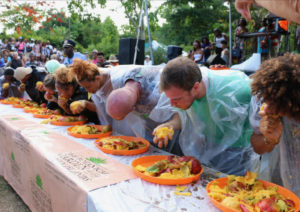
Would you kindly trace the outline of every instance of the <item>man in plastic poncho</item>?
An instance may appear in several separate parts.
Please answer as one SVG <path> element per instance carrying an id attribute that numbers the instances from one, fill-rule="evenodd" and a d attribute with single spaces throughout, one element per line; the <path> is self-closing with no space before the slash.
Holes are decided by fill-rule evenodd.
<path id="1" fill-rule="evenodd" d="M 176 107 L 179 113 L 179 117 L 175 115 L 172 120 L 158 127 L 167 127 L 175 129 L 181 129 L 179 141 L 181 149 L 185 155 L 192 155 L 199 159 L 201 163 L 225 173 L 243 175 L 257 162 L 259 157 L 251 148 L 250 139 L 253 132 L 249 122 L 249 105 L 251 97 L 249 79 L 246 75 L 240 72 L 231 71 L 217 72 L 213 71 L 201 72 L 198 66 L 192 61 L 183 57 L 179 57 L 169 62 L 164 68 L 160 80 L 160 88 L 170 100 L 172 106 Z"/>
<path id="2" fill-rule="evenodd" d="M 171 109 L 168 99 L 165 95 L 158 92 L 159 88 L 159 79 L 161 71 L 161 67 L 153 66 L 148 66 L 124 65 L 106 69 L 99 69 L 95 64 L 76 59 L 70 69 L 70 73 L 75 75 L 79 84 L 92 94 L 92 99 L 95 104 L 97 113 L 101 124 L 108 124 L 112 125 L 114 133 L 131 136 L 143 137 L 150 141 L 153 139 L 152 132 L 156 126 L 169 120 L 174 114 Z M 165 150 L 175 153 L 180 152 L 177 147 L 174 141 L 167 146 Z"/>
<path id="3" fill-rule="evenodd" d="M 270 158 L 269 165 L 265 167 L 266 171 L 276 176 L 274 167 L 280 170 L 281 181 L 275 183 L 283 183 L 284 186 L 300 196 L 300 92 L 299 86 L 300 80 L 300 55 L 288 54 L 264 62 L 259 69 L 253 76 L 253 80 L 251 84 L 252 93 L 262 100 L 265 104 L 263 108 L 260 112 L 261 118 L 259 127 L 260 131 L 251 142 L 255 151 L 263 156 L 267 155 Z M 277 163 L 278 151 L 279 153 L 279 164 Z"/>

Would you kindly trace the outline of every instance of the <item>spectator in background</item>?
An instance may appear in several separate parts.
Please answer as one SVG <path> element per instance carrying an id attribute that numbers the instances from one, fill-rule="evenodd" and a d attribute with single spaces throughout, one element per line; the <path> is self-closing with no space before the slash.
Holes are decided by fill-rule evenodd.
<path id="1" fill-rule="evenodd" d="M 204 62 L 204 52 L 202 48 L 201 47 L 200 41 L 196 40 L 194 40 L 193 43 L 193 48 L 194 46 L 192 54 L 193 56 L 193 61 L 197 64 L 203 64 Z"/>
<path id="2" fill-rule="evenodd" d="M 92 52 L 92 59 L 93 57 L 92 63 L 97 64 L 99 62 L 98 55 L 97 56 L 98 52 L 95 48 Z"/>
<path id="3" fill-rule="evenodd" d="M 39 60 L 41 55 L 41 47 L 40 40 L 37 40 L 34 45 L 33 48 L 33 50 L 37 60 Z"/>
<path id="4" fill-rule="evenodd" d="M 39 60 L 39 65 L 37 66 L 41 67 L 45 67 L 46 61 L 47 63 L 47 59 L 46 55 L 42 54 L 41 57 L 40 62 Z"/>
<path id="5" fill-rule="evenodd" d="M 238 36 L 244 33 L 248 32 L 248 29 L 246 28 L 247 24 L 246 20 L 243 18 L 242 17 L 239 21 L 238 26 L 235 31 L 234 44 L 234 49 L 238 50 L 239 54 L 239 58 L 238 56 L 239 61 L 244 61 L 245 59 L 245 50 L 244 52 L 245 47 L 244 45 L 245 39 L 243 38 L 241 38 Z"/>
<path id="6" fill-rule="evenodd" d="M 214 30 L 214 35 L 215 35 L 214 39 L 214 43 L 216 48 L 215 47 L 215 51 L 217 55 L 221 55 L 222 49 L 223 51 L 221 41 L 224 40 L 228 41 L 228 37 L 223 33 L 222 33 L 220 29 L 219 30 L 218 28 Z"/>
<path id="7" fill-rule="evenodd" d="M 230 64 L 229 63 L 229 51 L 227 47 L 227 42 L 226 40 L 222 40 L 221 42 L 222 46 L 221 58 L 226 62 L 226 65 Z"/>
<path id="8" fill-rule="evenodd" d="M 211 55 L 211 51 L 212 47 L 208 37 L 206 36 L 202 38 L 201 43 L 201 47 L 204 51 L 204 62 L 206 62 L 206 61 L 209 57 Z"/>
<path id="9" fill-rule="evenodd" d="M 25 65 L 26 69 L 28 67 L 34 66 L 38 66 L 38 64 L 36 60 L 36 58 L 34 54 L 35 53 L 30 53 L 29 56 L 29 61 L 27 61 L 27 63 Z"/>
<path id="10" fill-rule="evenodd" d="M 19 42 L 17 48 L 18 46 L 18 53 L 24 53 L 25 47 L 25 42 L 24 42 L 22 37 L 19 37 Z"/>
<path id="11" fill-rule="evenodd" d="M 41 58 L 42 60 L 42 55 L 46 56 L 47 57 L 51 55 L 48 55 L 47 47 L 46 46 L 46 42 L 42 42 L 41 47 Z"/>
<path id="12" fill-rule="evenodd" d="M 145 66 L 149 66 L 153 65 L 152 62 L 152 61 L 149 55 L 146 55 L 145 57 L 144 64 Z"/>
<path id="13" fill-rule="evenodd" d="M 4 37 L 1 44 L 1 49 L 4 49 L 2 50 L 7 49 L 7 41 Z"/>
<path id="14" fill-rule="evenodd" d="M 4 64 L 5 66 L 9 66 L 9 65 L 11 61 L 11 56 L 10 58 L 9 54 L 7 50 L 3 50 L 2 52 L 2 56 L 1 60 Z"/>
<path id="15" fill-rule="evenodd" d="M 300 26 L 298 26 L 296 30 L 296 44 L 297 48 L 296 48 L 299 54 L 300 52 Z"/>
<path id="16" fill-rule="evenodd" d="M 27 43 L 26 47 L 26 51 L 27 53 L 31 53 L 33 50 L 33 48 L 35 44 L 34 43 L 34 39 L 31 39 L 29 43 Z"/>
<path id="17" fill-rule="evenodd" d="M 13 52 L 11 51 L 16 51 L 15 41 L 13 37 L 12 36 L 9 40 L 7 47 L 8 51 Z"/>
<path id="18" fill-rule="evenodd" d="M 51 45 L 49 39 L 46 43 L 46 46 L 47 54 L 46 54 L 48 58 L 52 55 L 53 51 L 53 46 Z"/>
<path id="19" fill-rule="evenodd" d="M 71 65 L 73 64 L 73 60 L 76 58 L 84 60 L 87 60 L 87 57 L 79 52 L 74 52 L 74 48 L 76 44 L 74 41 L 70 40 L 64 40 L 62 44 L 63 44 L 64 52 L 66 56 L 63 63 L 64 64 L 67 66 Z"/>
<path id="20" fill-rule="evenodd" d="M 115 55 L 110 55 L 109 60 L 106 62 L 109 62 L 111 66 L 118 66 L 119 65 L 119 61 Z"/>
<path id="21" fill-rule="evenodd" d="M 13 68 L 14 69 L 19 68 L 17 67 L 21 67 L 23 66 L 22 61 L 23 60 L 19 59 L 19 56 L 17 52 L 13 52 L 12 55 L 12 59 L 9 64 L 9 66 Z"/>
<path id="22" fill-rule="evenodd" d="M 10 97 L 23 97 L 23 93 L 20 93 L 18 89 L 18 86 L 21 84 L 13 77 L 14 75 L 14 69 L 10 68 L 6 68 L 4 72 L 4 75 L 0 77 L 0 92 L 1 94 L 0 99 L 2 99 Z"/>
<path id="23" fill-rule="evenodd" d="M 100 67 L 106 67 L 104 66 L 109 65 L 109 63 L 105 61 L 104 54 L 103 52 L 99 52 L 97 55 L 99 62 L 98 60 L 97 66 Z"/>
<path id="24" fill-rule="evenodd" d="M 257 53 L 260 53 L 263 60 L 264 60 L 268 59 L 270 51 L 271 44 L 271 40 L 269 35 L 263 35 L 265 36 L 261 36 L 257 37 Z M 272 28 L 272 24 L 268 22 L 268 20 L 269 19 L 265 18 L 263 20 L 263 27 L 257 32 L 263 32 L 268 33 Z"/>

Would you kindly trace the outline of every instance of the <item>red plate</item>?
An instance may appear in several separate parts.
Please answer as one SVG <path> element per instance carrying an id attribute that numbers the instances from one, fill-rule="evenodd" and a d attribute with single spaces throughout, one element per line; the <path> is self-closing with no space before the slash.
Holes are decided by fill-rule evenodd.
<path id="1" fill-rule="evenodd" d="M 33 114 L 33 117 L 37 118 L 41 118 L 46 119 L 50 118 L 52 115 L 48 115 L 38 114 Z"/>
<path id="2" fill-rule="evenodd" d="M 162 160 L 164 160 L 168 158 L 168 155 L 154 155 L 150 156 L 146 156 L 135 159 L 132 163 L 133 170 L 137 176 L 146 181 L 158 184 L 167 185 L 177 185 L 188 184 L 194 182 L 196 182 L 199 178 L 203 171 L 203 167 L 201 167 L 201 171 L 197 174 L 191 177 L 185 178 L 172 179 L 168 179 L 157 177 L 149 176 L 139 171 L 137 171 L 135 167 L 138 165 L 141 165 L 145 167 L 148 167 L 152 165 L 156 162 Z"/>
<path id="3" fill-rule="evenodd" d="M 112 131 L 106 132 L 107 133 L 93 134 L 76 134 L 71 132 L 72 128 L 75 127 L 74 125 L 73 127 L 69 127 L 67 130 L 68 134 L 74 137 L 79 138 L 94 139 L 106 137 L 111 135 L 112 133 Z M 93 126 L 97 128 L 101 131 L 102 131 L 102 130 L 105 125 L 86 125 L 89 126 Z"/>
<path id="4" fill-rule="evenodd" d="M 266 181 L 260 180 L 258 179 L 259 181 L 263 183 L 264 186 L 268 186 L 277 187 L 278 190 L 277 190 L 279 194 L 283 195 L 285 198 L 293 200 L 295 204 L 295 211 L 296 211 L 300 210 L 300 199 L 292 192 L 285 188 L 280 186 Z M 231 212 L 238 212 L 240 211 L 225 206 L 213 198 L 208 195 L 210 199 L 214 206 L 222 211 Z M 222 189 L 227 183 L 228 178 L 220 178 L 210 182 L 206 187 L 206 190 L 209 195 L 210 191 L 210 188 L 213 183 L 218 183 L 218 184 Z"/>
<path id="5" fill-rule="evenodd" d="M 104 138 L 101 138 L 96 140 L 95 143 L 96 147 L 98 148 L 105 153 L 109 154 L 118 155 L 134 155 L 143 153 L 147 151 L 150 145 L 150 143 L 146 140 L 142 138 L 137 137 L 125 136 L 111 136 L 108 138 L 120 138 L 130 142 L 131 141 L 136 141 L 134 142 L 142 141 L 146 146 L 142 148 L 138 149 L 128 150 L 113 150 L 104 148 L 99 145 L 99 141 Z"/>

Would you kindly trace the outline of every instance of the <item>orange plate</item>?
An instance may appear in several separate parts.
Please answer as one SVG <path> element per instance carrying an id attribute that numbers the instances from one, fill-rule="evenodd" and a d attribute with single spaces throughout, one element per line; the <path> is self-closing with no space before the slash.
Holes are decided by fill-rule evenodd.
<path id="1" fill-rule="evenodd" d="M 225 68 L 209 68 L 212 70 L 229 70 L 231 69 L 227 67 Z"/>
<path id="2" fill-rule="evenodd" d="M 136 170 L 135 168 L 137 165 L 141 165 L 145 167 L 148 167 L 152 165 L 156 162 L 158 161 L 167 159 L 168 155 L 153 155 L 151 156 L 146 156 L 135 159 L 132 163 L 133 170 L 137 176 L 146 181 L 158 184 L 167 185 L 177 185 L 188 184 L 194 182 L 196 182 L 199 178 L 203 171 L 203 168 L 201 168 L 201 171 L 197 174 L 191 177 L 186 178 L 172 179 L 167 179 L 156 177 L 146 175 L 143 173 Z"/>
<path id="3" fill-rule="evenodd" d="M 106 137 L 111 135 L 112 133 L 112 131 L 106 132 L 108 133 L 92 134 L 76 134 L 71 132 L 72 128 L 75 127 L 74 125 L 73 127 L 69 127 L 67 130 L 68 134 L 74 137 L 79 138 L 94 139 Z M 100 130 L 101 132 L 102 130 L 104 126 L 105 125 L 86 125 L 89 126 L 93 126 Z"/>
<path id="4" fill-rule="evenodd" d="M 98 148 L 105 153 L 109 154 L 118 155 L 134 155 L 143 153 L 147 151 L 150 145 L 150 143 L 146 140 L 142 138 L 138 137 L 124 136 L 111 136 L 109 137 L 115 138 L 119 138 L 123 139 L 127 141 L 142 141 L 146 146 L 142 148 L 138 149 L 130 150 L 112 150 L 104 148 L 101 147 L 98 143 L 102 138 L 97 139 L 95 142 L 96 147 Z"/>
<path id="5" fill-rule="evenodd" d="M 24 108 L 25 106 L 17 104 L 14 104 L 13 107 L 16 108 Z"/>
<path id="6" fill-rule="evenodd" d="M 0 100 L 0 103 L 3 104 L 7 104 L 8 105 L 13 103 L 10 102 L 5 102 L 4 100 Z"/>
<path id="7" fill-rule="evenodd" d="M 296 211 L 300 210 L 300 199 L 292 192 L 285 188 L 280 186 L 266 181 L 260 180 L 258 180 L 262 182 L 264 186 L 269 186 L 276 187 L 278 188 L 277 192 L 285 197 L 285 198 L 293 200 L 295 204 L 295 211 Z M 231 212 L 238 212 L 238 210 L 235 210 L 225 206 L 221 204 L 221 203 L 209 196 L 210 199 L 214 206 L 222 211 Z M 206 190 L 208 194 L 210 191 L 210 187 L 214 182 L 218 182 L 219 185 L 222 189 L 227 183 L 227 178 L 220 178 L 210 182 L 206 187 Z"/>
<path id="8" fill-rule="evenodd" d="M 78 125 L 82 125 L 86 123 L 86 121 L 82 121 L 70 122 L 66 122 L 54 121 L 50 121 L 50 124 L 60 126 L 71 126 Z"/>
<path id="9" fill-rule="evenodd" d="M 37 114 L 33 114 L 33 117 L 38 118 L 42 118 L 47 119 L 51 117 L 53 115 L 47 115 Z"/>

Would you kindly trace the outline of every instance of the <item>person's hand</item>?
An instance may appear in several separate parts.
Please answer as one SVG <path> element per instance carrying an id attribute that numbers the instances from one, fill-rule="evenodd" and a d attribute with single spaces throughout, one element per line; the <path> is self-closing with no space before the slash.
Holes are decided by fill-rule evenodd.
<path id="1" fill-rule="evenodd" d="M 46 91 L 45 90 L 43 83 L 40 81 L 39 80 L 36 84 L 36 87 L 35 87 L 38 91 L 42 92 Z"/>
<path id="2" fill-rule="evenodd" d="M 44 98 L 49 102 L 57 102 L 58 101 L 56 97 L 55 96 L 50 94 L 47 92 L 44 94 Z"/>
<path id="3" fill-rule="evenodd" d="M 18 88 L 21 93 L 25 91 L 26 87 L 24 83 L 21 83 L 19 87 L 20 88 Z"/>
<path id="4" fill-rule="evenodd" d="M 70 108 L 71 112 L 74 114 L 80 114 L 86 107 L 86 100 L 78 100 L 80 101 L 75 101 L 71 103 Z"/>
<path id="5" fill-rule="evenodd" d="M 156 127 L 153 131 L 154 138 L 153 140 L 154 144 L 157 144 L 159 148 L 167 147 L 169 139 L 170 140 L 172 140 L 174 132 L 173 130 L 173 126 L 172 125 L 168 123 L 164 123 Z M 164 133 L 160 133 L 161 130 L 165 130 L 161 128 L 167 128 Z"/>
<path id="6" fill-rule="evenodd" d="M 252 20 L 251 19 L 250 8 L 251 6 L 254 2 L 254 0 L 236 0 L 235 3 L 235 7 L 238 12 L 248 21 Z"/>
<path id="7" fill-rule="evenodd" d="M 4 83 L 2 87 L 3 89 L 3 90 L 7 91 L 9 89 L 10 85 L 9 83 Z"/>
<path id="8" fill-rule="evenodd" d="M 272 114 L 271 111 L 272 111 L 268 105 L 264 104 L 259 114 L 262 118 L 260 122 L 260 131 L 263 135 L 267 144 L 271 144 L 274 145 L 278 144 L 280 138 L 283 131 L 283 126 L 279 115 Z"/>
<path id="9" fill-rule="evenodd" d="M 62 108 L 66 108 L 66 107 L 68 100 L 68 99 L 62 96 L 58 96 L 58 102 L 57 100 L 58 105 Z"/>

